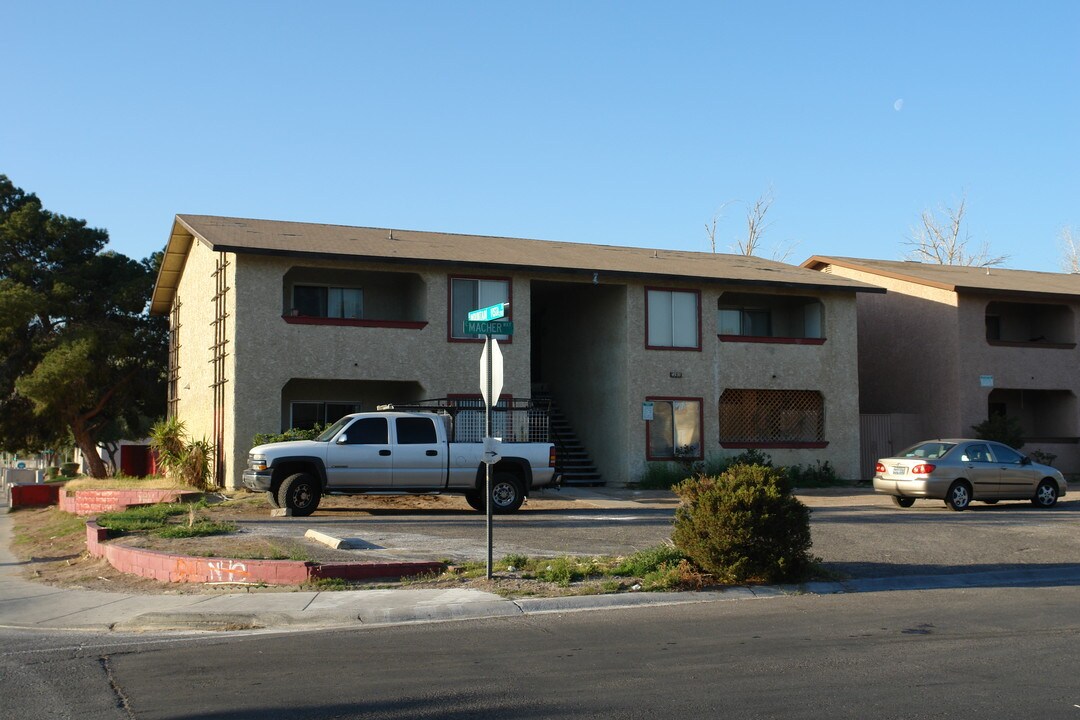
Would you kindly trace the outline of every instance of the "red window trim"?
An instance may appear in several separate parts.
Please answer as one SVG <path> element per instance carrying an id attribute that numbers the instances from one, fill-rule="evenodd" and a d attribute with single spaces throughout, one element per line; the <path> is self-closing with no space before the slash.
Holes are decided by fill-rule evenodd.
<path id="1" fill-rule="evenodd" d="M 506 281 L 508 287 L 507 300 L 510 304 L 510 310 L 506 317 L 512 321 L 514 308 L 513 299 L 513 281 L 511 277 L 468 275 L 447 275 L 447 321 L 446 330 L 448 343 L 462 343 L 475 344 L 484 342 L 484 338 L 457 338 L 452 336 L 453 308 L 452 281 L 456 279 L 471 280 L 483 280 Z M 513 344 L 513 335 L 498 341 L 502 344 Z"/>
<path id="2" fill-rule="evenodd" d="M 809 345 L 814 346 L 822 345 L 826 342 L 826 338 L 803 338 L 783 337 L 761 336 L 752 336 L 721 334 L 716 335 L 720 342 L 739 342 L 752 343 L 775 344 Z"/>
<path id="3" fill-rule="evenodd" d="M 646 396 L 645 401 L 663 401 L 667 402 L 680 401 L 696 401 L 699 405 L 699 452 L 698 456 L 680 458 L 674 455 L 670 456 L 655 456 L 651 455 L 649 439 L 652 421 L 646 421 L 645 434 L 646 461 L 675 461 L 684 459 L 689 460 L 704 460 L 704 401 L 703 397 Z"/>
<path id="4" fill-rule="evenodd" d="M 644 305 L 645 349 L 650 350 L 681 351 L 689 351 L 702 352 L 702 327 L 701 294 L 699 290 L 693 289 L 655 286 L 645 286 Z M 694 294 L 697 298 L 697 346 L 654 346 L 649 344 L 649 312 L 648 297 L 650 291 L 681 292 Z"/>
<path id="5" fill-rule="evenodd" d="M 368 320 L 347 318 L 329 318 L 309 316 L 301 316 L 283 315 L 282 319 L 290 324 L 311 325 L 364 327 L 410 329 L 420 330 L 426 327 L 429 322 L 425 321 Z"/>
<path id="6" fill-rule="evenodd" d="M 829 445 L 829 441 L 819 441 L 817 442 L 720 442 L 721 448 L 728 448 L 737 449 L 741 448 L 752 449 L 821 449 L 825 448 Z"/>

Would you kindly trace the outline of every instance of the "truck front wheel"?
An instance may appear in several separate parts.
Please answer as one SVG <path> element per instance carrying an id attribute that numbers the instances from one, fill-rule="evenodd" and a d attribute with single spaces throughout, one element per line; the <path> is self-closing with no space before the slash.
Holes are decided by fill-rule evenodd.
<path id="1" fill-rule="evenodd" d="M 509 513 L 517 511 L 523 503 L 525 498 L 523 484 L 517 477 L 509 473 L 501 472 L 495 474 L 492 479 L 491 496 L 494 513 Z"/>
<path id="2" fill-rule="evenodd" d="M 277 495 L 279 507 L 290 509 L 294 516 L 308 516 L 317 508 L 321 497 L 321 489 L 317 480 L 308 473 L 297 473 L 286 478 L 280 485 Z"/>

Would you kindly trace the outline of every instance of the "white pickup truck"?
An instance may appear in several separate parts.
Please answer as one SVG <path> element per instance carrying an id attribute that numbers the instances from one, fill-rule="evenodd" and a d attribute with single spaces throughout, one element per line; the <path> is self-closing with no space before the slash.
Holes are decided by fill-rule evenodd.
<path id="1" fill-rule="evenodd" d="M 473 442 L 453 442 L 455 418 L 446 413 L 394 411 L 350 414 L 337 421 L 313 440 L 278 442 L 252 447 L 242 481 L 249 490 L 264 491 L 273 507 L 289 508 L 296 517 L 312 514 L 324 494 L 423 494 L 450 493 L 463 494 L 472 508 L 485 513 L 484 492 L 486 474 L 483 460 L 484 446 L 477 436 Z M 555 469 L 555 446 L 549 442 L 504 442 L 499 450 L 501 457 L 492 467 L 491 501 L 494 513 L 516 512 L 531 490 L 554 485 L 559 480 Z"/>

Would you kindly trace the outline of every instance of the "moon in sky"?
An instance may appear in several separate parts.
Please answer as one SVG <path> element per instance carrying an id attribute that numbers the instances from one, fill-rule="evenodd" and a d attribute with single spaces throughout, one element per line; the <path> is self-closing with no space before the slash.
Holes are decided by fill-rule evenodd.
<path id="1" fill-rule="evenodd" d="M 896 100 L 893 104 L 894 110 L 898 112 L 901 111 L 904 105 L 904 101 L 902 98 Z"/>

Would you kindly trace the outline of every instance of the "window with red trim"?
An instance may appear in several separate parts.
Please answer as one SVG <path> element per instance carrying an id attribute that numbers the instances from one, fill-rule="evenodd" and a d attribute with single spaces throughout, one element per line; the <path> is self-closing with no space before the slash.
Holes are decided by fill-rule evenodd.
<path id="1" fill-rule="evenodd" d="M 449 321 L 448 337 L 453 340 L 477 340 L 477 336 L 465 334 L 463 328 L 468 312 L 504 302 L 510 302 L 510 279 L 457 277 L 449 277 Z M 508 336 L 497 335 L 496 338 L 501 341 L 507 340 Z M 506 318 L 511 319 L 511 308 L 508 308 Z"/>
<path id="2" fill-rule="evenodd" d="M 700 350 L 700 294 L 696 291 L 690 291 L 660 288 L 646 288 L 646 347 L 654 349 L 687 349 Z"/>
<path id="3" fill-rule="evenodd" d="M 765 341 L 819 344 L 824 341 L 823 326 L 823 305 L 818 298 L 801 296 L 771 295 L 756 293 L 725 293 L 719 298 L 717 313 L 717 334 L 723 341 Z"/>
<path id="4" fill-rule="evenodd" d="M 647 398 L 653 405 L 653 419 L 646 422 L 647 444 L 647 459 L 703 459 L 702 428 L 702 400 L 698 398 Z"/>

